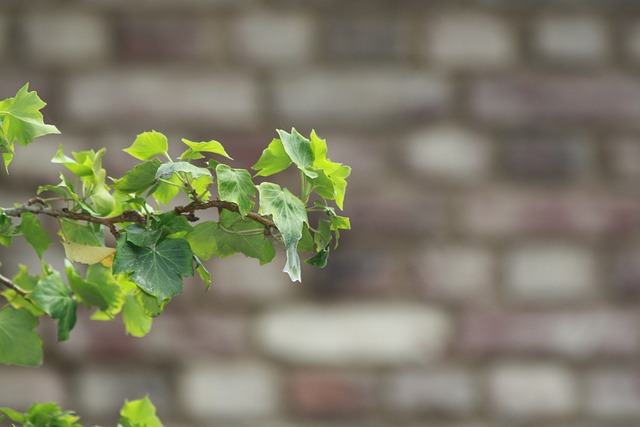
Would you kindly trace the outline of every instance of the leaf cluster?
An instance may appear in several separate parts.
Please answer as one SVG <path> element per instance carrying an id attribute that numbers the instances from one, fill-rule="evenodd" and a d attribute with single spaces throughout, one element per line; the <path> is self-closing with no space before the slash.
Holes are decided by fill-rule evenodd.
<path id="1" fill-rule="evenodd" d="M 208 290 L 212 276 L 204 264 L 212 257 L 224 258 L 240 253 L 265 265 L 274 259 L 277 246 L 282 245 L 287 258 L 283 270 L 294 281 L 301 281 L 301 259 L 317 267 L 325 267 L 331 250 L 337 247 L 341 231 L 350 229 L 349 218 L 337 214 L 343 207 L 350 168 L 327 158 L 327 143 L 312 131 L 308 139 L 294 129 L 289 132 L 278 130 L 278 137 L 270 142 L 250 171 L 224 163 L 233 160 L 221 142 L 182 139 L 183 151 L 175 160 L 169 155 L 169 138 L 157 131 L 142 132 L 125 151 L 138 162 L 119 178 L 111 178 L 102 165 L 106 149 L 65 153 L 62 144 L 51 161 L 65 168 L 57 185 L 40 185 L 36 197 L 18 207 L 0 208 L 0 244 L 10 246 L 14 238 L 21 237 L 33 247 L 41 261 L 41 272 L 31 274 L 24 265 L 11 280 L 0 275 L 0 282 L 6 289 L 0 293 L 8 303 L 0 309 L 0 363 L 34 366 L 42 363 L 42 342 L 35 330 L 41 316 L 48 316 L 57 322 L 59 341 L 67 340 L 75 325 L 78 308 L 83 306 L 93 309 L 92 319 L 111 320 L 121 316 L 127 334 L 139 337 L 149 332 L 153 318 L 161 313 L 170 300 L 182 291 L 184 278 L 198 274 Z M 44 124 L 40 110 L 45 104 L 25 85 L 14 98 L 0 102 L 1 144 L 5 153 L 12 153 L 13 143 L 28 144 L 37 136 L 58 132 L 53 126 Z M 290 168 L 298 169 L 300 187 L 296 192 L 265 179 Z M 44 258 L 55 239 L 61 243 L 65 251 L 64 272 L 57 272 Z M 58 237 L 53 240 L 40 222 L 40 214 L 55 217 L 59 226 Z M 214 209 L 213 219 L 200 221 L 196 214 L 207 209 Z M 10 157 L 5 155 L 5 167 L 9 165 Z"/>

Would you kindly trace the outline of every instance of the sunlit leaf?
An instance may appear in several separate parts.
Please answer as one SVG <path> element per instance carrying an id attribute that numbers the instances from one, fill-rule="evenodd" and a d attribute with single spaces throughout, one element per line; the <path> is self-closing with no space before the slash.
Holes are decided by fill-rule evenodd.
<path id="1" fill-rule="evenodd" d="M 256 176 L 269 176 L 287 169 L 291 164 L 293 162 L 285 150 L 282 141 L 279 139 L 273 139 L 266 149 L 263 152 L 257 163 L 251 168 L 259 172 L 257 172 Z"/>
<path id="2" fill-rule="evenodd" d="M 213 140 L 205 142 L 194 142 L 187 139 L 182 139 L 182 142 L 190 148 L 181 155 L 181 160 L 195 159 L 202 158 L 202 155 L 198 156 L 199 153 L 206 152 L 221 155 L 227 158 L 232 160 L 220 142 Z"/>
<path id="3" fill-rule="evenodd" d="M 123 150 L 132 156 L 140 160 L 148 160 L 158 155 L 162 154 L 167 155 L 168 147 L 168 141 L 166 136 L 159 132 L 153 131 L 150 131 L 139 134 L 136 138 L 133 144 L 129 147 Z"/>
<path id="4" fill-rule="evenodd" d="M 147 396 L 144 397 L 144 398 L 132 401 L 127 401 L 121 410 L 119 423 L 124 427 L 164 427 L 156 415 L 156 409 Z"/>
<path id="5" fill-rule="evenodd" d="M 314 160 L 314 154 L 311 148 L 310 141 L 303 136 L 293 128 L 290 134 L 283 130 L 277 130 L 283 145 L 284 149 L 292 161 L 296 164 L 299 169 L 305 173 L 308 177 L 313 178 L 317 176 L 316 172 L 310 170 Z"/>

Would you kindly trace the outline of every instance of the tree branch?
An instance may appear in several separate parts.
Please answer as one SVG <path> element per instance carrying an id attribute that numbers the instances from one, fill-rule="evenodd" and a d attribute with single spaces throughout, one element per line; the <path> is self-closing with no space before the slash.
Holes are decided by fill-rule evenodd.
<path id="1" fill-rule="evenodd" d="M 1 274 L 0 275 L 0 284 L 1 284 L 8 288 L 13 290 L 19 294 L 23 296 L 29 295 L 27 294 L 29 293 L 18 286 L 18 285 L 13 282 L 8 278 Z"/>
<path id="2" fill-rule="evenodd" d="M 2 210 L 7 216 L 18 217 L 27 212 L 45 215 L 56 218 L 64 218 L 89 222 L 107 226 L 116 237 L 119 235 L 115 229 L 115 224 L 126 222 L 146 223 L 147 217 L 139 211 L 129 210 L 123 212 L 119 215 L 112 217 L 97 217 L 86 213 L 76 212 L 72 212 L 66 209 L 54 209 L 46 206 L 40 203 L 36 203 L 31 200 L 21 205 L 11 208 L 2 208 Z M 184 206 L 178 206 L 173 209 L 176 214 L 186 216 L 189 221 L 197 221 L 198 217 L 195 217 L 195 211 L 200 210 L 205 210 L 211 208 L 224 209 L 235 212 L 239 212 L 238 206 L 234 203 L 223 201 L 218 199 L 205 202 L 196 200 Z M 246 216 L 251 219 L 263 225 L 268 230 L 277 228 L 274 222 L 254 212 L 248 212 Z"/>

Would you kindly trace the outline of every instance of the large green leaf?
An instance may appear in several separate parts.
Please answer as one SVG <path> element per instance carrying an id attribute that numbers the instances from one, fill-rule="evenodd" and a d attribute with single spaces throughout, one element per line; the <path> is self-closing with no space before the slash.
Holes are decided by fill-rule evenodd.
<path id="1" fill-rule="evenodd" d="M 97 284 L 83 279 L 75 270 L 72 264 L 65 260 L 65 272 L 71 288 L 75 293 L 77 298 L 83 302 L 88 306 L 97 306 L 102 310 L 106 310 L 110 304 L 102 293 L 103 284 Z"/>
<path id="2" fill-rule="evenodd" d="M 258 187 L 260 198 L 260 213 L 272 216 L 273 220 L 281 234 L 283 238 L 287 257 L 287 261 L 284 270 L 290 277 L 292 281 L 301 281 L 300 261 L 297 251 L 298 243 L 302 236 L 304 223 L 308 223 L 306 208 L 302 201 L 286 189 L 282 189 L 279 185 L 273 183 L 263 182 Z"/>
<path id="3" fill-rule="evenodd" d="M 71 330 L 75 325 L 76 321 L 77 302 L 73 299 L 71 291 L 64 283 L 59 273 L 53 271 L 52 273 L 40 279 L 34 290 L 30 295 L 30 299 L 49 315 L 58 321 L 58 340 L 63 341 L 69 338 L 69 334 Z"/>
<path id="4" fill-rule="evenodd" d="M 122 178 L 116 180 L 114 187 L 117 190 L 126 193 L 131 193 L 140 194 L 154 185 L 156 181 L 156 173 L 161 164 L 161 161 L 157 159 L 152 159 L 152 160 L 139 164 L 124 174 Z"/>
<path id="5" fill-rule="evenodd" d="M 120 412 L 120 417 L 119 424 L 123 427 L 163 427 L 162 423 L 156 415 L 156 409 L 148 397 L 147 395 L 144 398 L 132 401 L 127 401 L 124 405 Z"/>
<path id="6" fill-rule="evenodd" d="M 25 309 L 17 309 L 10 307 L 6 307 L 0 310 L 0 363 L 27 366 L 38 366 L 42 364 L 43 357 L 42 346 L 42 341 L 40 337 L 33 329 L 38 325 L 38 319 Z"/>
<path id="7" fill-rule="evenodd" d="M 21 215 L 21 223 L 18 227 L 18 231 L 23 235 L 29 244 L 33 247 L 40 258 L 52 242 L 44 229 L 34 214 L 30 212 L 26 212 Z"/>
<path id="8" fill-rule="evenodd" d="M 298 168 L 311 178 L 315 178 L 318 174 L 310 169 L 314 161 L 314 154 L 310 144 L 310 140 L 304 137 L 293 128 L 290 134 L 283 130 L 277 130 L 283 145 L 284 149 L 292 161 L 296 164 Z"/>
<path id="9" fill-rule="evenodd" d="M 176 295 L 182 291 L 182 276 L 193 276 L 193 253 L 187 241 L 183 239 L 168 239 L 150 247 L 141 247 L 133 244 L 127 240 L 125 235 L 118 240 L 113 267 L 114 273 L 131 274 L 131 280 L 146 292 L 156 297 L 159 302 Z"/>
<path id="10" fill-rule="evenodd" d="M 256 190 L 249 172 L 243 169 L 235 169 L 223 164 L 218 164 L 216 168 L 216 173 L 218 180 L 218 192 L 221 200 L 228 201 L 237 204 L 241 215 L 244 216 L 250 211 L 254 204 L 250 198 L 255 197 Z"/>
<path id="11" fill-rule="evenodd" d="M 149 131 L 139 134 L 136 138 L 133 144 L 129 147 L 123 150 L 132 156 L 140 160 L 148 160 L 157 155 L 163 154 L 168 157 L 168 141 L 166 136 L 159 132 L 153 131 Z"/>
<path id="12" fill-rule="evenodd" d="M 282 141 L 279 139 L 273 139 L 266 149 L 263 152 L 257 163 L 251 168 L 259 172 L 257 172 L 256 176 L 269 176 L 287 169 L 291 164 L 293 162 L 285 150 Z"/>
<path id="13" fill-rule="evenodd" d="M 213 255 L 223 258 L 238 253 L 242 253 L 246 256 L 258 259 L 263 264 L 270 262 L 276 254 L 272 241 L 264 235 L 264 226 L 251 220 L 244 220 L 239 213 L 223 210 L 220 214 L 219 222 L 209 221 L 198 224 L 186 238 L 196 256 L 203 260 L 207 260 Z"/>

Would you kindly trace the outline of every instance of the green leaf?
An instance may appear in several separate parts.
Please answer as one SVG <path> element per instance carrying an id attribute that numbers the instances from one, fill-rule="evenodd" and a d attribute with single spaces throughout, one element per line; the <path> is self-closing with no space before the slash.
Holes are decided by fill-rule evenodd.
<path id="1" fill-rule="evenodd" d="M 159 132 L 153 131 L 148 131 L 138 135 L 133 144 L 129 147 L 123 150 L 135 158 L 142 160 L 148 160 L 154 157 L 154 156 L 162 154 L 168 157 L 167 150 L 168 152 L 168 141 L 166 136 Z"/>
<path id="2" fill-rule="evenodd" d="M 14 308 L 21 309 L 23 308 L 29 311 L 34 316 L 39 317 L 45 313 L 28 299 L 23 296 L 12 289 L 8 289 L 1 293 Z M 37 284 L 38 280 L 43 276 L 33 276 L 28 273 L 28 267 L 24 265 L 19 265 L 19 273 L 12 278 L 12 281 L 23 290 L 29 292 L 33 290 Z"/>
<path id="3" fill-rule="evenodd" d="M 66 238 L 66 240 L 79 244 L 94 246 L 104 246 L 104 235 L 102 225 L 91 223 L 84 224 L 74 220 L 70 220 L 65 218 L 61 218 L 60 221 L 62 231 L 60 234 Z"/>
<path id="4" fill-rule="evenodd" d="M 351 174 L 351 168 L 340 163 L 333 162 L 327 158 L 327 148 L 326 141 L 318 137 L 314 130 L 310 136 L 310 145 L 314 155 L 313 167 L 322 171 L 325 176 L 320 175 L 313 183 L 316 187 L 316 191 L 323 197 L 331 200 L 335 200 L 339 208 L 343 209 L 344 198 L 347 184 L 346 179 Z"/>
<path id="5" fill-rule="evenodd" d="M 111 268 L 98 264 L 94 264 L 87 267 L 86 277 L 86 281 L 97 285 L 102 296 L 107 303 L 107 308 L 98 312 L 94 317 L 99 318 L 103 317 L 109 319 L 113 319 L 120 311 L 124 302 L 124 295 L 125 291 L 137 289 L 135 284 L 126 280 L 118 280 L 112 275 Z"/>
<path id="6" fill-rule="evenodd" d="M 289 274 L 292 281 L 301 281 L 300 261 L 297 252 L 297 245 L 302 236 L 304 223 L 308 223 L 306 208 L 303 202 L 298 198 L 287 190 L 273 183 L 263 182 L 258 187 L 260 198 L 260 214 L 272 215 L 274 221 L 283 238 L 287 257 L 287 262 L 285 266 L 284 271 Z"/>
<path id="7" fill-rule="evenodd" d="M 114 273 L 132 274 L 130 279 L 146 292 L 156 297 L 159 302 L 176 295 L 182 291 L 182 276 L 193 276 L 193 266 L 192 262 L 193 254 L 188 242 L 183 239 L 167 239 L 152 247 L 143 247 L 137 246 L 127 241 L 126 236 L 122 236 L 118 241 L 113 268 Z"/>
<path id="8" fill-rule="evenodd" d="M 165 182 L 160 182 L 155 188 L 151 190 L 155 199 L 162 204 L 166 205 L 174 198 L 179 194 L 180 190 L 184 185 L 178 176 L 174 175 L 168 179 L 169 183 Z"/>
<path id="9" fill-rule="evenodd" d="M 251 210 L 254 204 L 250 197 L 255 197 L 256 190 L 249 172 L 243 169 L 235 169 L 223 164 L 218 164 L 216 168 L 216 173 L 218 180 L 218 192 L 221 200 L 234 203 L 238 206 L 240 214 L 244 217 Z"/>
<path id="10" fill-rule="evenodd" d="M 6 307 L 0 310 L 0 363 L 12 365 L 33 366 L 37 366 L 41 365 L 43 360 L 42 341 L 40 337 L 33 329 L 38 325 L 38 320 L 28 311 L 24 309 L 18 309 Z M 11 417 L 11 415 L 5 411 L 6 414 Z"/>
<path id="11" fill-rule="evenodd" d="M 330 244 L 328 244 L 319 251 L 312 257 L 304 261 L 309 264 L 319 268 L 323 268 L 327 265 L 330 249 Z"/>
<path id="12" fill-rule="evenodd" d="M 127 401 L 124 405 L 120 412 L 120 418 L 119 423 L 123 425 L 123 427 L 163 427 L 162 423 L 156 415 L 156 409 L 148 397 L 147 395 L 144 398 L 132 401 Z"/>
<path id="13" fill-rule="evenodd" d="M 314 154 L 311 148 L 310 141 L 304 137 L 293 128 L 290 134 L 283 130 L 277 130 L 283 145 L 284 149 L 294 164 L 310 178 L 314 178 L 318 175 L 313 171 L 309 169 L 312 165 L 314 160 Z"/>
<path id="14" fill-rule="evenodd" d="M 213 140 L 205 142 L 194 142 L 187 139 L 182 139 L 182 142 L 191 147 L 181 155 L 180 159 L 185 160 L 202 158 L 202 155 L 198 156 L 199 153 L 206 152 L 221 155 L 231 160 L 233 160 L 227 153 L 221 143 L 217 141 Z"/>
<path id="15" fill-rule="evenodd" d="M 101 290 L 101 285 L 85 280 L 77 273 L 72 264 L 65 260 L 65 272 L 71 288 L 75 293 L 77 298 L 84 302 L 89 307 L 96 305 L 102 310 L 107 310 L 109 306 L 108 302 Z"/>
<path id="16" fill-rule="evenodd" d="M 58 164 L 62 164 L 66 167 L 75 175 L 79 177 L 93 175 L 93 170 L 91 165 L 84 164 L 78 163 L 75 159 L 70 158 L 64 154 L 62 144 L 60 144 L 59 148 L 54 157 L 52 158 L 51 163 Z"/>
<path id="17" fill-rule="evenodd" d="M 126 237 L 127 241 L 132 243 L 137 246 L 144 247 L 149 246 L 153 246 L 159 239 L 162 233 L 162 230 L 156 228 L 146 227 L 139 224 L 135 223 L 130 225 L 126 229 Z"/>
<path id="18" fill-rule="evenodd" d="M 21 215 L 21 223 L 18 227 L 18 231 L 23 235 L 29 244 L 33 247 L 40 258 L 52 242 L 42 226 L 34 214 L 30 212 L 26 212 Z"/>
<path id="19" fill-rule="evenodd" d="M 104 185 L 100 185 L 95 187 L 90 196 L 90 198 L 93 203 L 94 209 L 96 213 L 100 216 L 108 216 L 116 207 L 116 202 L 114 198 L 105 187 Z"/>
<path id="20" fill-rule="evenodd" d="M 4 407 L 5 408 L 0 408 L 0 412 L 4 413 L 13 421 L 22 423 L 26 421 L 26 415 L 22 413 L 16 411 L 10 408 Z"/>
<path id="21" fill-rule="evenodd" d="M 193 179 L 197 178 L 201 176 L 207 176 L 212 177 L 211 173 L 208 169 L 195 166 L 190 163 L 186 162 L 174 162 L 172 163 L 166 163 L 161 165 L 156 172 L 155 179 L 167 179 L 177 173 L 186 173 L 191 175 Z"/>
<path id="22" fill-rule="evenodd" d="M 53 272 L 39 280 L 37 285 L 34 290 L 30 295 L 30 299 L 49 315 L 54 319 L 58 320 L 58 340 L 63 341 L 69 339 L 69 333 L 76 323 L 76 315 L 77 303 L 73 298 L 70 290 L 63 282 L 59 273 Z"/>
<path id="23" fill-rule="evenodd" d="M 162 162 L 157 159 L 153 159 L 137 165 L 132 169 L 125 173 L 122 178 L 116 180 L 114 187 L 115 189 L 124 193 L 131 193 L 140 194 L 154 185 L 156 181 L 156 173 Z"/>
<path id="24" fill-rule="evenodd" d="M 2 155 L 6 171 L 13 158 L 14 144 L 16 142 L 25 146 L 31 143 L 37 137 L 49 134 L 60 134 L 59 130 L 55 126 L 45 124 L 40 110 L 47 104 L 40 99 L 35 91 L 29 92 L 28 90 L 29 84 L 27 83 L 18 91 L 15 97 L 0 101 L 0 152 Z"/>
<path id="25" fill-rule="evenodd" d="M 124 323 L 127 334 L 137 337 L 142 337 L 148 334 L 151 328 L 153 320 L 146 312 L 141 301 L 133 292 L 128 292 L 124 298 L 124 304 L 122 310 L 122 319 Z"/>
<path id="26" fill-rule="evenodd" d="M 213 255 L 224 258 L 237 253 L 242 253 L 246 256 L 258 259 L 263 264 L 270 262 L 276 254 L 272 241 L 264 235 L 264 226 L 251 220 L 244 220 L 239 213 L 223 210 L 220 214 L 219 222 L 211 221 L 203 222 L 195 226 L 192 232 L 185 237 L 191 246 L 194 253 L 200 260 L 207 260 Z"/>
<path id="27" fill-rule="evenodd" d="M 293 162 L 285 150 L 282 141 L 279 139 L 273 139 L 266 149 L 263 152 L 257 163 L 251 168 L 259 172 L 257 172 L 256 176 L 269 176 L 287 169 L 291 164 Z"/>
<path id="28" fill-rule="evenodd" d="M 0 209 L 0 244 L 8 247 L 11 243 L 12 237 L 14 237 L 17 230 L 16 230 L 10 217 L 6 215 L 2 209 Z"/>
<path id="29" fill-rule="evenodd" d="M 206 287 L 207 291 L 210 287 L 212 282 L 211 279 L 211 274 L 206 268 L 202 262 L 198 257 L 194 255 L 194 260 L 196 263 L 196 271 L 197 271 L 200 278 L 205 282 Z"/>

